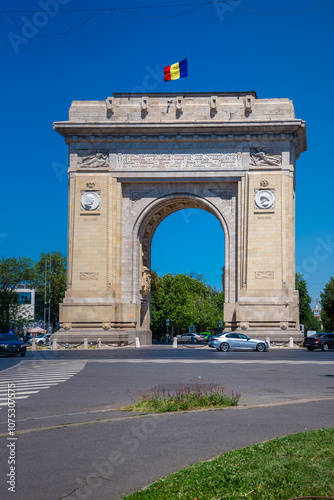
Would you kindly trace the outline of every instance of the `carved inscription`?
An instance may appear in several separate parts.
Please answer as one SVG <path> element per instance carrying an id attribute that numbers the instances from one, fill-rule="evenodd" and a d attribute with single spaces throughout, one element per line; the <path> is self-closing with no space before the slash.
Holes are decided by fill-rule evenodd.
<path id="1" fill-rule="evenodd" d="M 99 278 L 99 273 L 97 272 L 81 272 L 80 275 L 80 280 L 98 280 Z"/>
<path id="2" fill-rule="evenodd" d="M 116 167 L 120 169 L 128 169 L 137 168 L 142 170 L 145 169 L 167 169 L 192 168 L 196 169 L 201 168 L 229 168 L 236 167 L 241 161 L 241 153 L 220 153 L 206 154 L 176 153 L 163 153 L 141 154 L 125 154 L 119 153 L 117 156 Z"/>
<path id="3" fill-rule="evenodd" d="M 258 279 L 274 279 L 274 272 L 272 271 L 256 271 L 255 274 L 255 278 Z"/>

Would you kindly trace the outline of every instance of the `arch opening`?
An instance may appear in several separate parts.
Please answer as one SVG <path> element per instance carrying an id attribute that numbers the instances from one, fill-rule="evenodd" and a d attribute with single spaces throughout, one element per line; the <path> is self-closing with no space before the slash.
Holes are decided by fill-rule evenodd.
<path id="1" fill-rule="evenodd" d="M 235 277 L 235 272 L 230 272 L 229 259 L 231 253 L 229 233 L 229 227 L 225 220 L 223 215 L 209 200 L 185 193 L 177 193 L 177 195 L 170 195 L 158 200 L 142 214 L 142 216 L 138 222 L 137 236 L 139 245 L 139 263 L 134 263 L 133 273 L 139 268 L 140 292 L 140 315 L 138 322 L 140 328 L 147 331 L 150 330 L 151 310 L 150 304 L 151 294 L 152 242 L 156 231 L 162 222 L 170 216 L 170 215 L 183 212 L 188 209 L 196 209 L 196 212 L 206 212 L 212 215 L 221 232 L 220 259 L 220 273 L 217 274 L 216 284 L 218 285 L 218 275 L 220 274 L 220 290 L 224 289 L 225 297 L 225 301 L 228 302 L 230 298 L 230 291 L 231 287 L 229 281 L 224 279 L 225 282 L 223 287 L 222 280 L 222 275 Z M 208 259 L 210 249 L 208 249 Z"/>

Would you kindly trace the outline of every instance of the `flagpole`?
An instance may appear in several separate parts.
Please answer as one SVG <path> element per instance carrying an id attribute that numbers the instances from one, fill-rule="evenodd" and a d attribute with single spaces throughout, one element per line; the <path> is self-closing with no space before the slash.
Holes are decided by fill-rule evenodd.
<path id="1" fill-rule="evenodd" d="M 188 87 L 188 74 L 189 76 L 188 67 L 188 53 L 187 55 L 187 94 L 189 92 Z"/>

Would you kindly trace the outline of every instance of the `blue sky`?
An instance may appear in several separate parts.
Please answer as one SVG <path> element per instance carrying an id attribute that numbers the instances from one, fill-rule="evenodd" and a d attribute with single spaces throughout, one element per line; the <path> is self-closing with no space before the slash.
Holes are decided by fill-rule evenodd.
<path id="1" fill-rule="evenodd" d="M 308 149 L 297 162 L 296 212 L 296 267 L 306 278 L 313 301 L 334 272 L 333 185 L 333 157 L 331 153 L 333 130 L 333 35 L 334 1 L 314 10 L 282 15 L 268 15 L 251 12 L 280 12 L 304 9 L 324 2 L 320 0 L 240 0 L 223 5 L 214 2 L 183 15 L 177 15 L 195 7 L 179 6 L 187 0 L 169 2 L 178 6 L 173 7 L 101 12 L 81 27 L 63 35 L 49 36 L 75 28 L 94 14 L 94 9 L 165 5 L 169 1 L 153 0 L 133 1 L 95 0 L 1 0 L 2 11 L 21 10 L 40 12 L 5 12 L 0 18 L 2 77 L 1 127 L 2 195 L 4 206 L 0 223 L 0 255 L 38 258 L 41 252 L 58 251 L 66 254 L 67 224 L 67 148 L 63 138 L 52 130 L 52 122 L 67 119 L 71 100 L 103 100 L 114 92 L 186 91 L 186 80 L 163 83 L 163 67 L 189 56 L 189 91 L 222 91 L 255 90 L 259 98 L 286 97 L 294 101 L 296 117 L 307 121 Z M 207 282 L 219 288 L 221 284 L 221 268 L 224 264 L 224 235 L 219 223 L 209 214 L 196 210 L 177 213 L 169 217 L 159 226 L 153 241 L 153 267 L 161 273 L 194 271 L 206 275 Z M 22 32 L 17 26 L 25 27 L 35 33 Z M 72 12 L 77 9 L 89 9 L 84 12 Z"/>

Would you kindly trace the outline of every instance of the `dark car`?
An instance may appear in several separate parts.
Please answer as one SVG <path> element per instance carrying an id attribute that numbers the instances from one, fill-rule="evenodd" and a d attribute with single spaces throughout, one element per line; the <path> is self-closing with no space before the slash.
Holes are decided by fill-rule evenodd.
<path id="1" fill-rule="evenodd" d="M 26 353 L 26 347 L 25 343 L 21 341 L 19 337 L 15 334 L 8 334 L 0 333 L 0 354 L 6 354 L 12 356 L 16 354 L 20 354 L 23 358 Z"/>
<path id="2" fill-rule="evenodd" d="M 321 333 L 323 334 L 318 334 L 307 337 L 304 339 L 303 346 L 307 348 L 309 351 L 313 351 L 315 349 L 322 349 L 323 351 L 327 351 L 330 349 L 334 349 L 334 333 Z"/>

